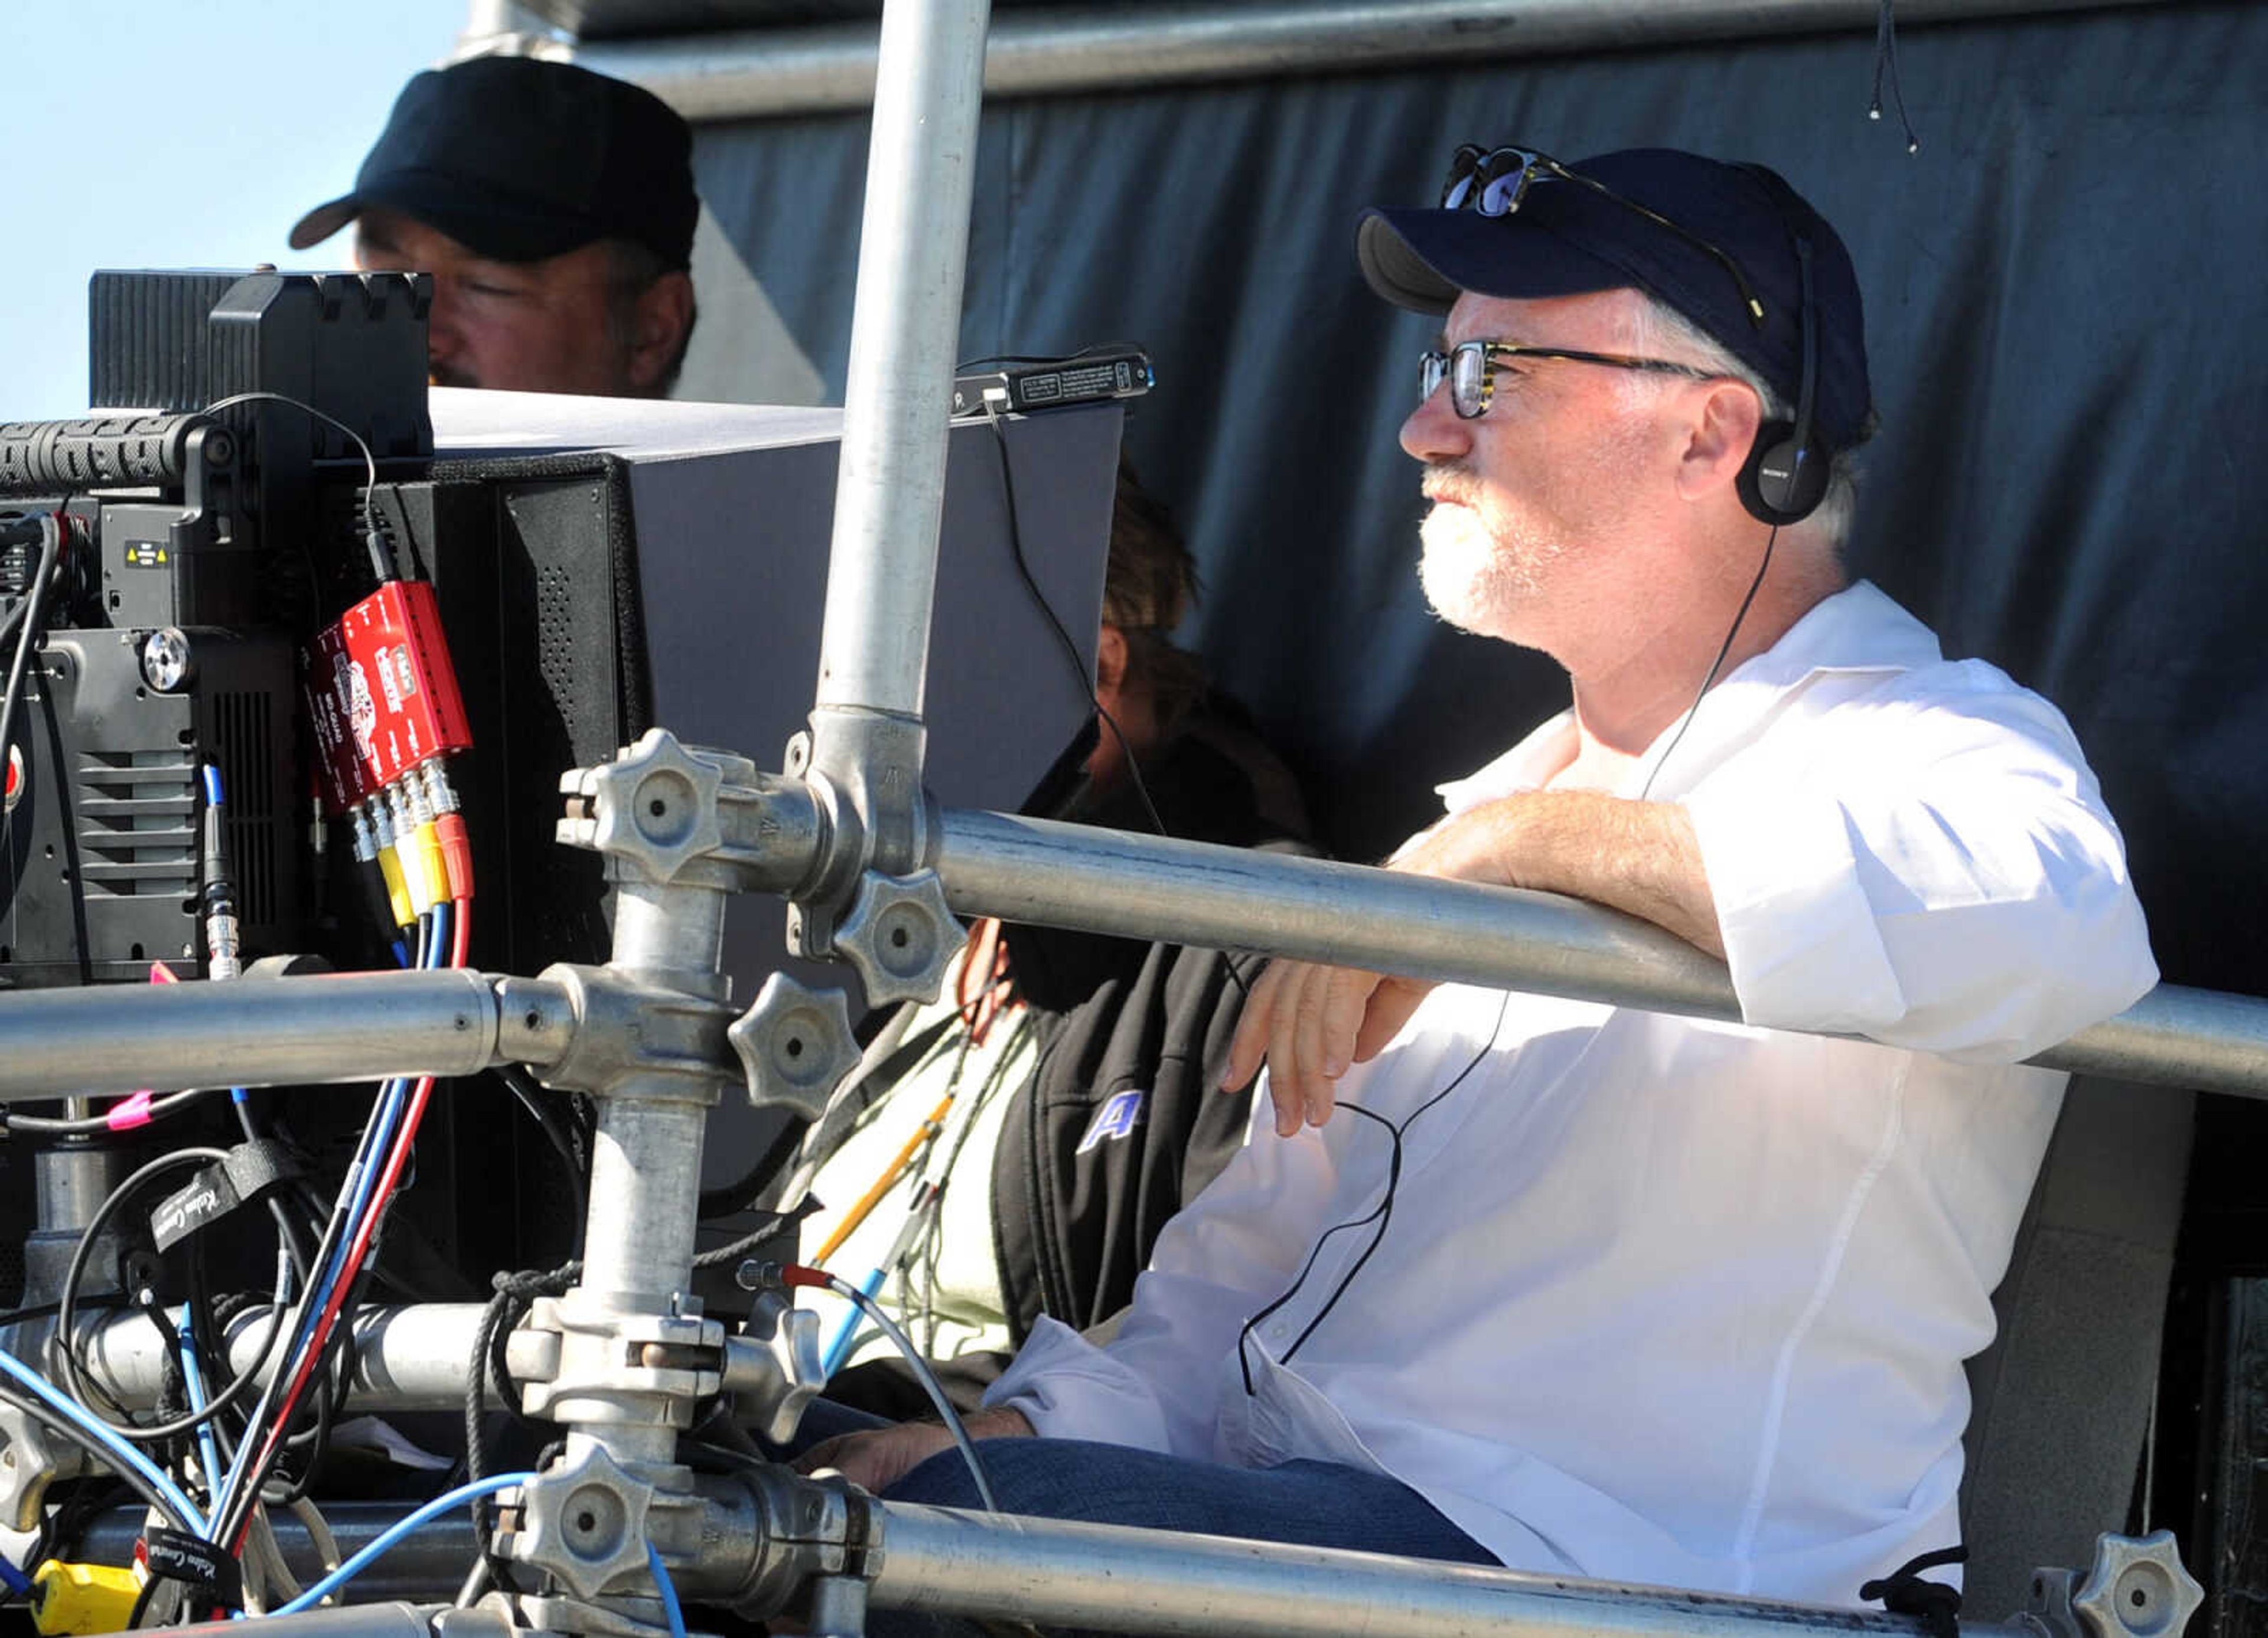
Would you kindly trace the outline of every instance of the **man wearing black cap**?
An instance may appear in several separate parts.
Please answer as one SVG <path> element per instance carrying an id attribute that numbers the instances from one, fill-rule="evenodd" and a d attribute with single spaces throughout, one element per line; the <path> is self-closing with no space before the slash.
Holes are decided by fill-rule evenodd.
<path id="1" fill-rule="evenodd" d="M 1987 665 L 1947 663 L 1928 630 L 1837 561 L 1851 497 L 1843 458 L 1871 422 L 1858 284 L 1835 231 L 1774 174 L 1676 152 L 1635 151 L 1568 166 L 1524 150 L 1464 150 L 1437 209 L 1369 212 L 1358 241 L 1364 274 L 1388 300 L 1443 317 L 1402 443 L 1425 466 L 1422 582 L 1439 613 L 1468 629 L 1550 651 L 1570 672 L 1572 707 L 1446 795 L 1450 813 L 1393 861 L 1398 869 L 1578 894 L 1644 916 L 1728 962 L 1739 1024 L 1278 962 L 1256 987 L 1231 1057 L 1239 1079 L 1267 1062 L 1276 1119 L 1164 1232 L 1118 1333 L 1105 1348 L 1043 1319 L 987 1404 L 981 1449 L 1005 1509 L 1466 1560 L 1622 1581 L 1850 1605 L 1866 1581 L 1957 1539 L 1965 1358 L 1991 1340 L 1991 1304 L 2066 1079 L 2018 1061 L 2133 1002 L 2156 978 L 2117 831 L 2060 715 Z M 933 1429 L 850 1435 L 811 1453 L 895 1499 L 968 1504 L 957 1459 Z"/>
<path id="2" fill-rule="evenodd" d="M 689 130 L 674 112 L 646 91 L 571 65 L 520 57 L 483 57 L 417 74 L 404 90 L 349 194 L 311 210 L 291 231 L 290 245 L 303 250 L 355 222 L 357 264 L 369 269 L 423 269 L 436 276 L 428 346 L 435 385 L 622 396 L 661 397 L 676 379 L 696 317 L 688 263 L 699 207 L 691 176 Z"/>

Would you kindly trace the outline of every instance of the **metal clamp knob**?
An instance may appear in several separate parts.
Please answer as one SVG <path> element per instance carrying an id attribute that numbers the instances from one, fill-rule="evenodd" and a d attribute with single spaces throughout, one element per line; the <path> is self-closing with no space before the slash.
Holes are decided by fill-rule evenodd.
<path id="1" fill-rule="evenodd" d="M 2108 1534 L 2099 1538 L 2092 1567 L 2071 1599 L 2072 1608 L 2094 1638 L 2177 1638 L 2203 1601 L 2203 1590 L 2180 1561 L 2175 1535 L 2162 1529 L 2139 1539 Z"/>
<path id="2" fill-rule="evenodd" d="M 726 1037 L 743 1063 L 750 1104 L 757 1109 L 784 1107 L 806 1120 L 817 1120 L 824 1112 L 829 1092 L 858 1062 L 860 1055 L 850 1029 L 847 1003 L 841 989 L 814 990 L 783 971 L 770 975 L 751 1007 L 730 1026 Z"/>
<path id="3" fill-rule="evenodd" d="M 545 1472 L 522 1487 L 520 1520 L 510 1549 L 512 1558 L 555 1575 L 576 1598 L 586 1600 L 644 1582 L 649 1572 L 645 1554 L 655 1496 L 653 1486 L 624 1472 L 600 1449 L 593 1447 L 571 1463 Z"/>
<path id="4" fill-rule="evenodd" d="M 607 855 L 612 869 L 658 883 L 670 883 L 723 848 L 718 810 L 719 794 L 725 782 L 745 782 L 754 776 L 753 763 L 730 753 L 686 746 L 666 731 L 652 728 L 609 763 L 571 771 L 561 781 L 568 813 L 556 828 L 559 841 Z"/>
<path id="5" fill-rule="evenodd" d="M 962 929 L 952 914 L 937 872 L 924 869 L 907 877 L 891 877 L 871 871 L 865 875 L 848 910 L 833 932 L 834 951 L 858 971 L 869 1006 L 880 1006 L 901 1001 L 930 1002 L 939 994 L 951 959 L 960 944 Z"/>

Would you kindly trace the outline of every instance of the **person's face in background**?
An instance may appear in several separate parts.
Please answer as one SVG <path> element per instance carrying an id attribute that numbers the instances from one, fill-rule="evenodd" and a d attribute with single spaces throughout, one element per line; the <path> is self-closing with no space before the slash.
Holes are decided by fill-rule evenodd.
<path id="1" fill-rule="evenodd" d="M 620 396 L 652 396 L 675 349 L 675 332 L 663 337 L 644 314 L 648 295 L 622 290 L 611 247 L 600 241 L 536 262 L 511 262 L 483 258 L 443 232 L 394 211 L 372 209 L 358 218 L 355 260 L 365 270 L 425 271 L 436 283 L 429 325 L 430 378 L 438 386 Z"/>

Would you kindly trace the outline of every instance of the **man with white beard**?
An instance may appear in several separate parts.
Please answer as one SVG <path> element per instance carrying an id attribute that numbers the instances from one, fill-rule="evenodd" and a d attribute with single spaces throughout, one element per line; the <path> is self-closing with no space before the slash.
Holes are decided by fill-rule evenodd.
<path id="1" fill-rule="evenodd" d="M 1570 674 L 1572 707 L 1446 795 L 1447 816 L 1395 855 L 1393 868 L 1579 895 L 1645 917 L 1727 961 L 1744 1019 L 1737 1026 L 1280 961 L 1255 987 L 1231 1059 L 1238 1080 L 1266 1068 L 1275 1120 L 1163 1233 L 1126 1321 L 1103 1347 L 1044 1319 L 972 1429 L 1007 1510 L 1499 1563 L 1523 1569 L 1837 1604 L 1911 1557 L 1956 1542 L 1967 1357 L 1991 1341 L 1991 1305 L 2066 1077 L 2019 1061 L 2133 1002 L 2156 978 L 2116 828 L 2060 714 L 1983 662 L 1948 663 L 1928 630 L 1838 561 L 1853 502 L 1847 456 L 1873 422 L 1857 278 L 1835 231 L 1771 172 L 1658 150 L 1611 154 L 1572 167 L 1524 149 L 1460 150 L 1438 209 L 1372 210 L 1359 230 L 1363 273 L 1386 299 L 1444 318 L 1401 442 L 1424 468 L 1423 584 L 1436 611 L 1463 628 L 1550 652 Z M 840 1437 L 808 1454 L 893 1498 L 967 1506 L 968 1485 L 940 1429 L 910 1427 Z"/>

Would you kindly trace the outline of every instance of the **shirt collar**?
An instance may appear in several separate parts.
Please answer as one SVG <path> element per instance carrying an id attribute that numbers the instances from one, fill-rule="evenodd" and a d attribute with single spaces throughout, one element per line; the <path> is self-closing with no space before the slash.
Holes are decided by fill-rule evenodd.
<path id="1" fill-rule="evenodd" d="M 1696 711 L 1673 720 L 1635 765 L 1632 790 L 1617 794 L 1633 795 L 1690 715 L 1692 726 L 1677 752 L 1668 790 L 1658 778 L 1655 790 L 1665 796 L 1690 787 L 1716 759 L 1713 753 L 1743 736 L 1771 709 L 1811 680 L 1823 675 L 1903 672 L 1940 662 L 1943 655 L 1935 635 L 1872 583 L 1861 580 L 1814 605 L 1770 650 L 1752 657 L 1712 687 Z M 1553 716 L 1509 751 L 1469 775 L 1436 787 L 1451 814 L 1515 792 L 1539 788 L 1572 758 L 1577 727 L 1571 709 Z"/>

